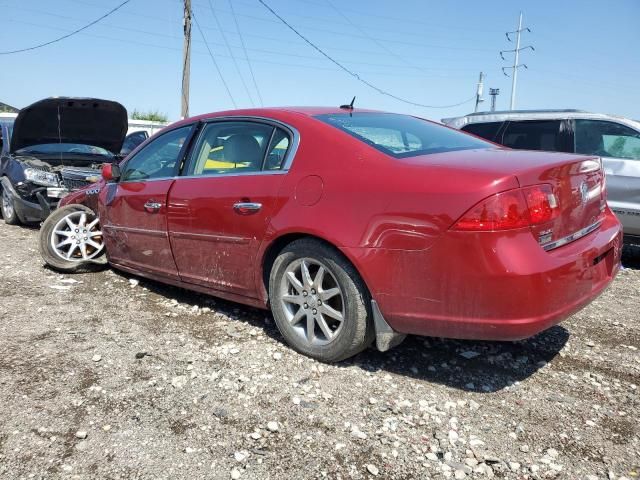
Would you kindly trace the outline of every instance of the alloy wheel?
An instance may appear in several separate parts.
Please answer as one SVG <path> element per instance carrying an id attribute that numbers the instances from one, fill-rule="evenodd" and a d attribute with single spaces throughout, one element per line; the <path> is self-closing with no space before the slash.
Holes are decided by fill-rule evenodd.
<path id="1" fill-rule="evenodd" d="M 4 214 L 8 217 L 13 217 L 14 215 L 14 209 L 13 202 L 10 196 L 6 189 L 3 189 L 2 196 L 2 206 Z"/>
<path id="2" fill-rule="evenodd" d="M 104 245 L 98 217 L 88 223 L 88 214 L 84 211 L 74 211 L 65 216 L 55 225 L 51 234 L 51 246 L 54 252 L 62 259 L 68 261 L 83 261 L 90 260 L 98 256 L 102 252 Z"/>
<path id="3" fill-rule="evenodd" d="M 326 265 L 312 258 L 299 258 L 291 263 L 286 269 L 281 281 L 279 298 L 287 319 L 294 331 L 307 343 L 311 345 L 326 345 L 335 339 L 342 329 L 345 318 L 345 307 L 343 293 L 337 281 Z"/>

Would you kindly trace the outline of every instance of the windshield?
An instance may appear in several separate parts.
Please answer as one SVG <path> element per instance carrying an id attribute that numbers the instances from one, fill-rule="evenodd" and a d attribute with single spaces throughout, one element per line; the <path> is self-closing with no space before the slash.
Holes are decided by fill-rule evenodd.
<path id="1" fill-rule="evenodd" d="M 458 131 L 414 117 L 405 115 L 385 113 L 347 113 L 343 114 L 325 114 L 314 117 L 349 134 L 382 152 L 398 158 L 470 149 L 482 149 L 495 147 L 494 145 Z"/>
<path id="2" fill-rule="evenodd" d="M 102 148 L 83 144 L 63 143 L 51 143 L 47 144 L 32 145 L 18 150 L 17 153 L 46 154 L 53 154 L 64 153 L 66 154 L 73 153 L 81 155 L 98 155 L 112 157 L 113 154 Z"/>

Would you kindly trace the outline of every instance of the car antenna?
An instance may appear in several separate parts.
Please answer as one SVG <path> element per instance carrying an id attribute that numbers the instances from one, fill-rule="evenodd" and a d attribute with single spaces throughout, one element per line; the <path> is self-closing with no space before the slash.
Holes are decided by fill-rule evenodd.
<path id="1" fill-rule="evenodd" d="M 346 104 L 340 105 L 339 109 L 349 110 L 352 115 L 354 108 L 354 103 L 356 98 L 355 95 L 350 103 L 351 104 Z"/>

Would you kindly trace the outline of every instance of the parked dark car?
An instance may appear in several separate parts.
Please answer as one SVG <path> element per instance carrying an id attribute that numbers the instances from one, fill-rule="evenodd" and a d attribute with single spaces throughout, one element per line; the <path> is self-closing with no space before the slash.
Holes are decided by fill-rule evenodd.
<path id="1" fill-rule="evenodd" d="M 598 157 L 510 150 L 432 122 L 405 115 L 326 108 L 267 108 L 215 113 L 183 120 L 157 133 L 119 164 L 105 164 L 100 183 L 69 195 L 41 228 L 41 253 L 49 265 L 65 271 L 106 254 L 113 267 L 148 278 L 263 308 L 270 307 L 282 336 L 297 350 L 324 361 L 337 361 L 356 354 L 374 341 L 384 351 L 407 334 L 478 339 L 510 340 L 528 337 L 558 323 L 589 303 L 609 285 L 620 267 L 621 225 L 606 204 L 602 166 Z"/>
<path id="2" fill-rule="evenodd" d="M 12 125 L 5 121 L 2 126 L 3 148 L 0 160 L 0 179 L 1 199 L 0 206 L 5 222 L 11 224 L 39 222 L 45 219 L 57 206 L 60 199 L 70 192 L 98 180 L 102 164 L 112 162 L 117 159 L 125 138 L 128 123 L 126 109 L 117 102 L 91 98 L 70 98 L 60 97 L 41 100 L 21 110 Z"/>

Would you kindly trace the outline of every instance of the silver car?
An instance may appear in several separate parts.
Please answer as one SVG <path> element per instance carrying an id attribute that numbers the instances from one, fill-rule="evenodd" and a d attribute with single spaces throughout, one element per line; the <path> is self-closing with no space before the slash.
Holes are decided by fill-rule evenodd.
<path id="1" fill-rule="evenodd" d="M 515 111 L 473 113 L 462 117 L 441 119 L 446 125 L 468 132 L 492 141 L 516 149 L 541 150 L 597 155 L 602 158 L 607 180 L 608 200 L 610 207 L 618 216 L 624 228 L 625 241 L 640 244 L 640 122 L 633 120 L 611 115 L 591 113 L 578 110 L 543 110 Z"/>

